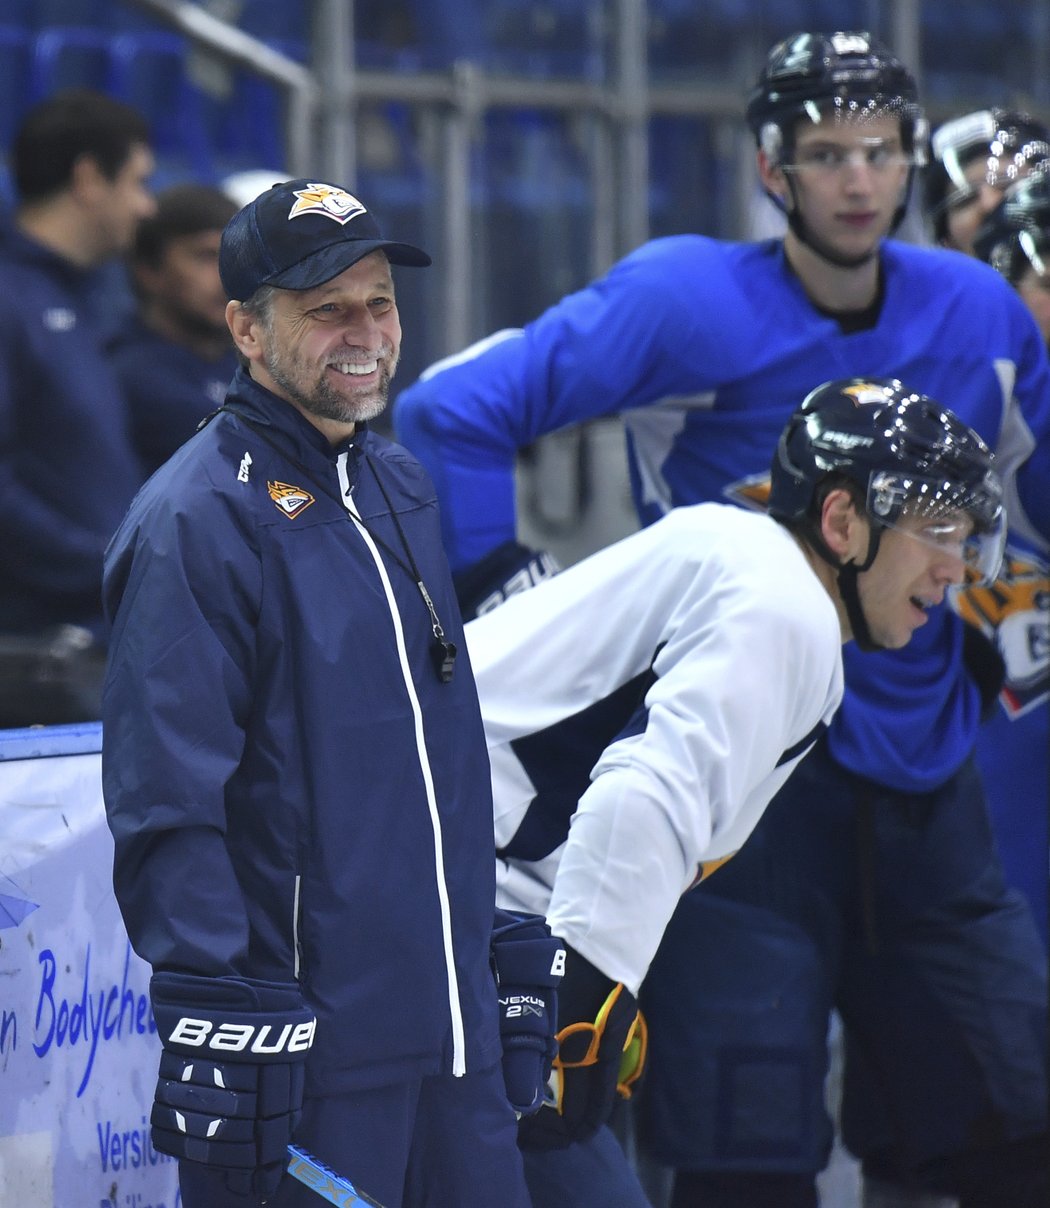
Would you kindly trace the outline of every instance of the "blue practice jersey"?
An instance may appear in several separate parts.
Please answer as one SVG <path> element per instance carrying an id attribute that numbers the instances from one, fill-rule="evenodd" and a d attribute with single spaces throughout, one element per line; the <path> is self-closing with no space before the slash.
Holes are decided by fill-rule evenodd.
<path id="1" fill-rule="evenodd" d="M 882 252 L 884 298 L 875 324 L 853 333 L 813 306 L 787 262 L 780 241 L 735 245 L 698 236 L 681 236 L 647 243 L 593 284 L 561 301 L 525 329 L 491 338 L 478 350 L 442 361 L 399 397 L 394 418 L 400 437 L 431 470 L 442 502 L 444 534 L 455 569 L 469 565 L 515 533 L 514 462 L 517 449 L 553 429 L 615 412 L 624 413 L 635 502 L 646 523 L 678 504 L 729 499 L 745 504 L 768 469 L 778 437 L 791 411 L 813 387 L 828 380 L 859 375 L 896 376 L 951 408 L 995 448 L 1007 484 L 1011 526 L 1019 537 L 1044 550 L 1050 525 L 1050 375 L 1041 338 L 1024 304 L 995 271 L 960 254 L 888 242 Z M 946 607 L 937 610 L 904 651 L 866 654 L 847 646 L 845 700 L 831 730 L 832 750 L 846 767 L 902 791 L 925 791 L 949 777 L 973 747 L 981 710 L 979 689 L 962 663 L 963 622 Z"/>

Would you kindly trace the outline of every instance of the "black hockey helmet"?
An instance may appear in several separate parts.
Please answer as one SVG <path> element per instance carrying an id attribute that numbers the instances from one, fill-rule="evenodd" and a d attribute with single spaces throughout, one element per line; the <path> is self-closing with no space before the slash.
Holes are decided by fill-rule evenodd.
<path id="1" fill-rule="evenodd" d="M 747 102 L 746 120 L 758 144 L 774 164 L 789 161 L 793 152 L 795 127 L 802 117 L 816 122 L 832 114 L 847 117 L 898 115 L 901 121 L 901 133 L 904 150 L 921 158 L 924 154 L 926 124 L 919 104 L 916 81 L 903 64 L 867 32 L 837 32 L 829 33 L 801 32 L 774 45 Z"/>
<path id="2" fill-rule="evenodd" d="M 974 239 L 974 252 L 977 257 L 990 264 L 1013 284 L 1017 284 L 1029 269 L 1034 269 L 1041 277 L 1050 273 L 1050 161 L 1036 166 L 1029 175 L 1010 187 L 997 207 L 985 217 Z"/>
<path id="3" fill-rule="evenodd" d="M 966 169 L 978 159 L 985 160 L 985 182 L 1003 190 L 1023 177 L 1034 164 L 1050 158 L 1050 129 L 1024 111 L 993 108 L 973 112 L 953 119 L 939 126 L 930 140 L 930 153 L 924 181 L 925 207 L 939 242 L 947 238 L 947 212 L 969 200 L 977 193 L 977 186 L 966 178 Z"/>
<path id="4" fill-rule="evenodd" d="M 994 547 L 1000 542 L 1002 523 L 1002 486 L 992 466 L 992 453 L 979 435 L 936 401 L 903 385 L 899 380 L 854 378 L 827 382 L 811 392 L 794 414 L 781 436 L 772 466 L 769 512 L 790 525 L 816 523 L 817 486 L 831 474 L 843 475 L 857 485 L 874 533 L 897 522 L 906 513 L 935 519 L 964 511 L 972 519 L 975 535 L 995 538 L 973 546 L 966 559 L 985 577 L 999 569 Z M 866 569 L 874 559 L 875 549 L 859 569 Z"/>
<path id="5" fill-rule="evenodd" d="M 769 512 L 801 535 L 823 559 L 836 568 L 838 587 L 858 646 L 865 651 L 881 649 L 868 624 L 858 590 L 858 576 L 870 569 L 877 555 L 882 532 L 905 516 L 919 516 L 931 522 L 912 535 L 957 550 L 975 580 L 990 580 L 998 573 L 1004 544 L 1002 486 L 992 466 L 992 454 L 980 436 L 930 397 L 907 389 L 899 380 L 851 378 L 827 382 L 811 392 L 792 416 L 781 437 L 772 465 Z M 837 475 L 854 485 L 862 499 L 871 528 L 865 560 L 842 564 L 822 539 L 820 522 L 821 484 Z M 959 524 L 959 512 L 970 516 L 973 530 Z"/>

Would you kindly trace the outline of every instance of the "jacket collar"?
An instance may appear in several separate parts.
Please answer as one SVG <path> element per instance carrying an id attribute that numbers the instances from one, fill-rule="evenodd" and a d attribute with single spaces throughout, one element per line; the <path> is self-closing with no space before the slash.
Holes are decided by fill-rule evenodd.
<path id="1" fill-rule="evenodd" d="M 12 259 L 34 267 L 51 276 L 59 278 L 68 286 L 80 289 L 86 288 L 100 276 L 99 267 L 83 268 L 45 244 L 27 235 L 12 223 L 1 237 Z"/>
<path id="2" fill-rule="evenodd" d="M 299 457 L 322 455 L 328 462 L 334 462 L 339 455 L 353 447 L 361 447 L 368 432 L 368 423 L 358 422 L 356 434 L 333 446 L 322 433 L 305 419 L 293 405 L 263 387 L 241 366 L 237 369 L 224 403 L 224 411 L 242 415 L 253 422 L 264 425 L 291 441 L 292 447 Z"/>

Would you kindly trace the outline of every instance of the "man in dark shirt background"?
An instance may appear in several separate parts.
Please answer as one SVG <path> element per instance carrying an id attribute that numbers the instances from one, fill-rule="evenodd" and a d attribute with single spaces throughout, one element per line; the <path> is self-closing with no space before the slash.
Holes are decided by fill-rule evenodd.
<path id="1" fill-rule="evenodd" d="M 221 230 L 237 210 L 235 202 L 219 189 L 198 183 L 177 184 L 157 194 L 157 212 L 140 225 L 130 262 L 133 285 L 139 301 L 139 312 L 110 345 L 110 354 L 129 407 L 133 442 L 146 476 L 154 472 L 194 432 L 200 420 L 220 406 L 238 362 L 225 319 L 226 300 L 217 268 Z"/>

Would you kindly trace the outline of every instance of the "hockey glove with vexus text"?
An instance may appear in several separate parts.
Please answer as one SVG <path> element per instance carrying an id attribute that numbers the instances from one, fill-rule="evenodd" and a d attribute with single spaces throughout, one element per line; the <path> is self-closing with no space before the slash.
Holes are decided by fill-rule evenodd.
<path id="1" fill-rule="evenodd" d="M 232 1195 L 264 1197 L 274 1193 L 287 1165 L 286 1149 L 301 1115 L 306 1057 L 314 1039 L 315 1019 L 295 985 L 248 979 L 157 972 L 149 983 L 154 1015 L 163 1049 L 151 1122 L 153 1143 L 160 1152 L 223 1169 Z"/>
<path id="2" fill-rule="evenodd" d="M 454 584 L 463 620 L 468 621 L 489 611 L 498 606 L 511 596 L 526 590 L 551 577 L 561 569 L 550 552 L 534 550 L 515 541 L 508 541 L 497 547 L 471 566 L 455 574 Z"/>
<path id="3" fill-rule="evenodd" d="M 508 1100 L 520 1116 L 536 1111 L 542 1105 L 557 1046 L 554 1037 L 557 1022 L 557 988 L 562 978 L 565 959 L 564 945 L 552 936 L 544 919 L 539 916 L 497 911 L 491 944 L 491 961 L 497 984 L 501 1040 L 503 1052 L 502 1065 Z"/>
<path id="4" fill-rule="evenodd" d="M 620 983 L 613 982 L 572 949 L 567 947 L 566 971 L 562 986 L 558 1052 L 553 1063 L 551 1094 L 542 1110 L 519 1123 L 519 1143 L 527 1149 L 555 1149 L 588 1139 L 607 1123 L 619 1099 L 630 1098 L 644 1068 L 647 1050 L 647 1028 L 634 996 Z"/>

